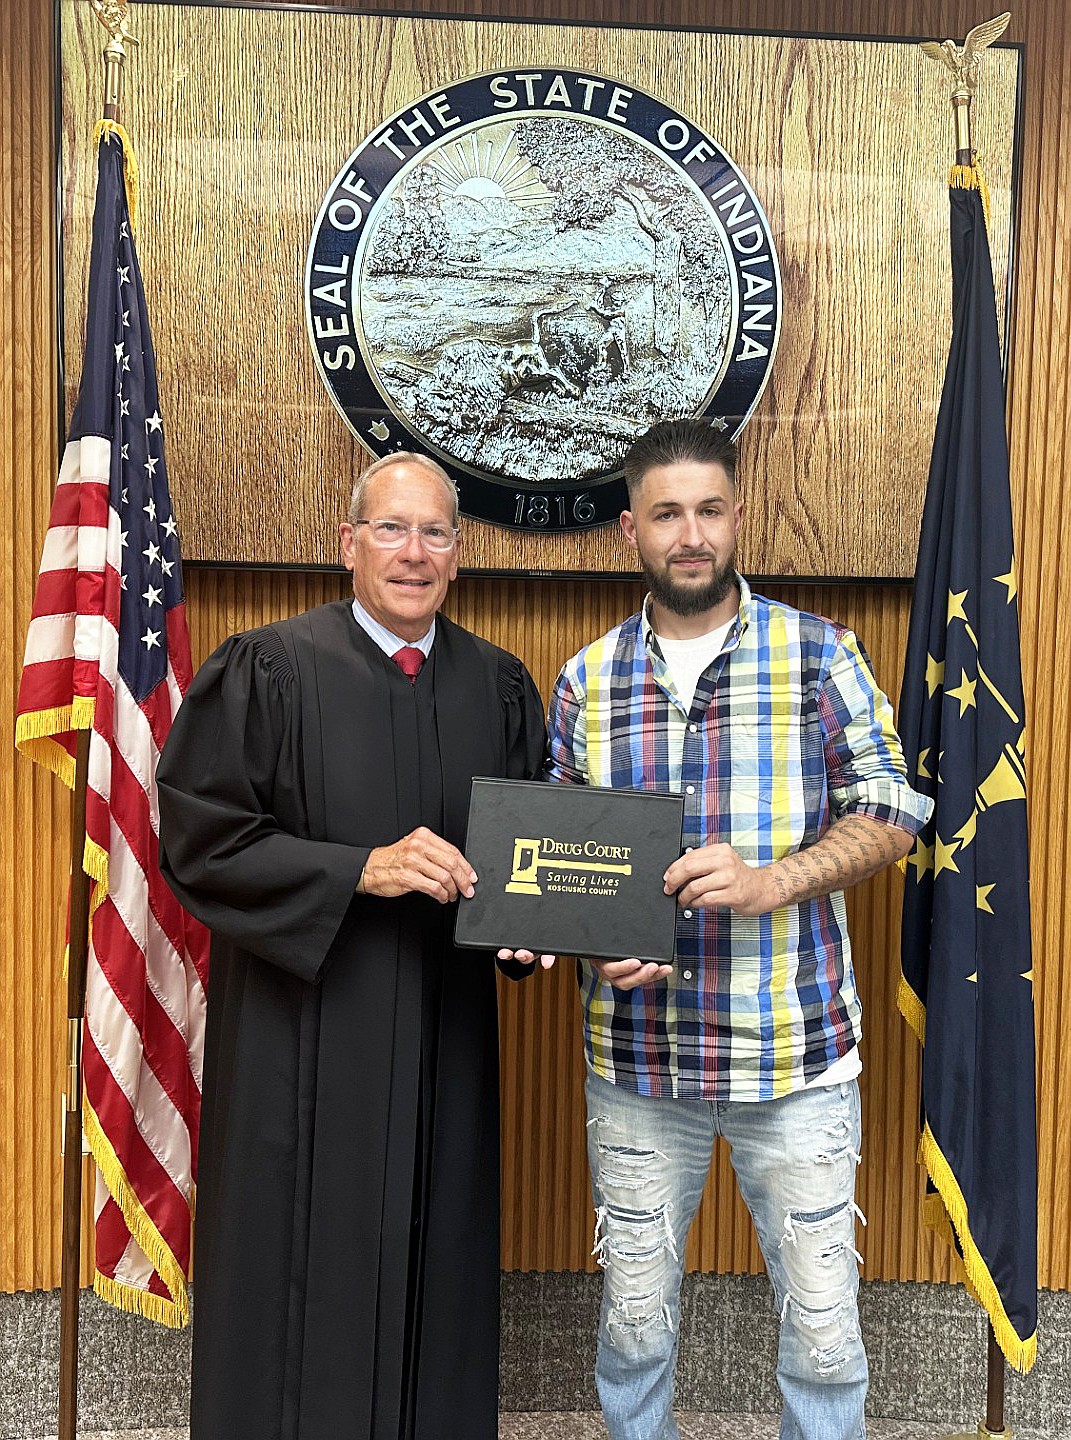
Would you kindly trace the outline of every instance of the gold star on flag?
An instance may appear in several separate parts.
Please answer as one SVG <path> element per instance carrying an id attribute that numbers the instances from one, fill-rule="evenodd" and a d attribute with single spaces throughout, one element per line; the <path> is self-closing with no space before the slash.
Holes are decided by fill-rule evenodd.
<path id="1" fill-rule="evenodd" d="M 1017 594 L 1017 584 L 1015 571 L 1014 558 L 1007 573 L 993 578 L 998 583 L 1004 584 L 1008 590 L 1007 603 L 1010 604 Z"/>
<path id="2" fill-rule="evenodd" d="M 937 662 L 931 655 L 927 654 L 926 682 L 930 699 L 939 687 L 943 685 L 945 665 L 944 661 Z"/>
<path id="3" fill-rule="evenodd" d="M 921 837 L 917 837 L 915 849 L 910 856 L 907 863 L 916 867 L 916 880 L 919 884 L 923 876 L 934 865 L 934 847 L 924 844 Z"/>
<path id="4" fill-rule="evenodd" d="M 990 893 L 995 887 L 995 882 L 991 884 L 983 886 L 976 885 L 976 909 L 990 914 L 994 913 L 988 902 L 988 897 Z"/>
<path id="5" fill-rule="evenodd" d="M 949 591 L 949 595 L 947 615 L 947 623 L 951 623 L 955 619 L 960 619 L 966 622 L 967 617 L 963 607 L 963 603 L 969 593 L 966 589 L 962 592 L 955 592 Z"/>
<path id="6" fill-rule="evenodd" d="M 978 976 L 977 971 L 970 973 L 966 978 L 969 982 L 977 984 L 978 980 Z"/>
<path id="7" fill-rule="evenodd" d="M 920 751 L 917 763 L 917 775 L 922 778 L 933 780 L 933 776 L 927 767 L 927 758 L 931 752 L 929 747 Z"/>
<path id="8" fill-rule="evenodd" d="M 956 838 L 960 840 L 961 845 L 964 849 L 972 843 L 976 835 L 978 811 L 976 807 L 966 822 L 956 833 Z"/>
<path id="9" fill-rule="evenodd" d="M 1025 972 L 1022 972 L 1020 977 L 1028 981 L 1032 986 L 1034 982 L 1034 973 L 1032 967 Z"/>
<path id="10" fill-rule="evenodd" d="M 959 840 L 954 838 L 950 843 L 943 842 L 938 835 L 935 840 L 935 879 L 944 869 L 948 869 L 955 873 L 960 873 L 953 857 L 960 844 Z"/>
<path id="11" fill-rule="evenodd" d="M 945 690 L 948 696 L 958 700 L 960 707 L 960 719 L 964 716 L 968 708 L 976 708 L 975 692 L 978 680 L 969 680 L 965 671 L 961 669 L 961 682 L 956 688 Z"/>

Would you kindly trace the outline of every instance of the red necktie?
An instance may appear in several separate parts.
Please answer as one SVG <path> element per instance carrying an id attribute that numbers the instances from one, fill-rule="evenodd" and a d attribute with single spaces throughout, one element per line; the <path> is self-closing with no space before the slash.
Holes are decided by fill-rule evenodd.
<path id="1" fill-rule="evenodd" d="M 426 657 L 419 648 L 411 646 L 404 646 L 393 654 L 392 658 L 413 684 L 423 665 Z"/>

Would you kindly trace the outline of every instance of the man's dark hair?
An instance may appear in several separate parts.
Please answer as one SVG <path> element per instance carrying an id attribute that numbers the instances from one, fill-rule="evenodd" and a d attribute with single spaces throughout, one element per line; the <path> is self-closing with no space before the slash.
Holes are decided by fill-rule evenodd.
<path id="1" fill-rule="evenodd" d="M 682 463 L 718 464 L 724 468 L 734 486 L 738 452 L 736 444 L 725 433 L 706 420 L 694 418 L 682 418 L 657 423 L 651 427 L 632 444 L 624 458 L 623 465 L 630 501 L 640 486 L 644 476 L 650 469 Z"/>

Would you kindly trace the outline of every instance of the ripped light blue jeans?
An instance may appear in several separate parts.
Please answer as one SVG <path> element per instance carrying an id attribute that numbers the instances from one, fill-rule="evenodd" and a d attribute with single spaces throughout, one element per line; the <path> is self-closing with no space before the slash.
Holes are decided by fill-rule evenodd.
<path id="1" fill-rule="evenodd" d="M 678 1440 L 672 1409 L 679 1325 L 679 1300 L 686 1238 L 702 1194 L 717 1136 L 728 1142 L 736 1178 L 755 1225 L 780 1318 L 777 1376 L 783 1399 L 780 1440 L 862 1440 L 868 1371 L 857 1315 L 858 1253 L 855 1247 L 855 1176 L 861 1140 L 858 1082 L 797 1091 L 778 1099 L 753 1103 L 649 1098 L 609 1083 L 589 1071 L 587 1076 L 588 1146 L 596 1211 L 595 1253 L 605 1272 L 595 1381 L 611 1440 Z"/>

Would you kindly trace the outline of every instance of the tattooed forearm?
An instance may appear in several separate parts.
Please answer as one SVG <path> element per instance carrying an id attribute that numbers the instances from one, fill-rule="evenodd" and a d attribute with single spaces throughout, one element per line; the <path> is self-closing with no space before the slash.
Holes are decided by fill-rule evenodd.
<path id="1" fill-rule="evenodd" d="M 860 882 L 900 858 L 910 848 L 911 838 L 904 831 L 863 816 L 849 815 L 834 823 L 824 836 L 810 848 L 776 862 L 769 868 L 780 906 L 801 902 Z"/>

